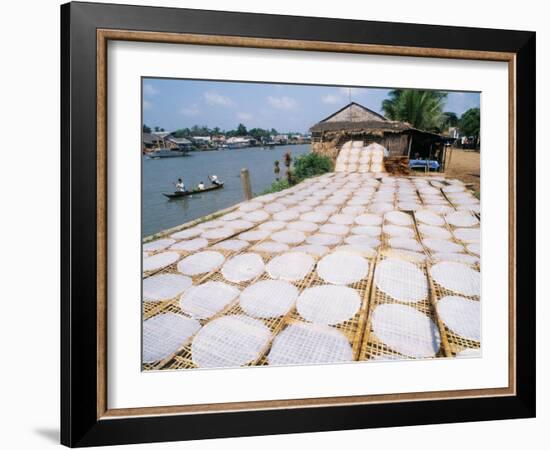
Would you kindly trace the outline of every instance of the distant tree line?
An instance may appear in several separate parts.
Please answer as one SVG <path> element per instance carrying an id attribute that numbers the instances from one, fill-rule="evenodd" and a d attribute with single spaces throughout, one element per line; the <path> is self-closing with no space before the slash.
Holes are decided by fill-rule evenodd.
<path id="1" fill-rule="evenodd" d="M 180 128 L 172 132 L 172 135 L 177 138 L 189 138 L 195 136 L 205 136 L 222 135 L 226 137 L 245 136 L 251 136 L 257 140 L 267 140 L 270 136 L 279 134 L 277 130 L 273 128 L 269 129 L 255 128 L 248 129 L 244 124 L 240 123 L 235 129 L 229 130 L 223 130 L 218 127 L 210 128 L 205 125 L 193 125 L 192 127 Z M 154 127 L 152 128 L 145 124 L 143 126 L 143 132 L 150 133 L 153 131 L 164 131 L 164 129 L 159 127 Z"/>

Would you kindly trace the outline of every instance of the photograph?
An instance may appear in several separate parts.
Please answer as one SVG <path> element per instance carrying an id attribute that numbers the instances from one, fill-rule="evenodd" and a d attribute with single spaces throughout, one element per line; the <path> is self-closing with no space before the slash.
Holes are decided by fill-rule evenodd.
<path id="1" fill-rule="evenodd" d="M 482 356 L 481 301 L 480 109 L 482 92 L 384 87 L 326 85 L 148 77 L 141 76 L 141 149 L 141 191 L 142 297 L 142 371 L 336 364 L 443 358 L 478 358 Z"/>

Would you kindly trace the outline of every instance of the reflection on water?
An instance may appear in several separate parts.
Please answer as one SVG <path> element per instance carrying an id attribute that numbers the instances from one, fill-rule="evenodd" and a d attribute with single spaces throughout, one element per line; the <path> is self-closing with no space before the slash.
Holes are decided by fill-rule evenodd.
<path id="1" fill-rule="evenodd" d="M 243 193 L 240 178 L 240 170 L 245 167 L 249 169 L 253 194 L 258 194 L 268 188 L 275 179 L 273 171 L 274 161 L 279 160 L 281 164 L 280 176 L 284 176 L 283 154 L 290 150 L 293 157 L 309 152 L 309 143 L 304 145 L 278 146 L 271 149 L 252 148 L 194 153 L 187 157 L 151 160 L 143 156 L 142 165 L 142 236 L 147 236 L 228 207 L 243 200 Z M 163 196 L 161 192 L 174 192 L 173 184 L 178 178 L 183 177 L 187 189 L 194 187 L 201 181 L 209 185 L 208 174 L 216 174 L 225 183 L 222 189 L 172 200 Z"/>

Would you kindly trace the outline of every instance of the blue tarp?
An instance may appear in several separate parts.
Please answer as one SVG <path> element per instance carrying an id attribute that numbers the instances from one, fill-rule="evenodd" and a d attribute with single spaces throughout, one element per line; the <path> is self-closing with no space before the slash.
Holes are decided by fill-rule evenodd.
<path id="1" fill-rule="evenodd" d="M 411 169 L 418 168 L 426 168 L 427 165 L 430 170 L 438 170 L 440 166 L 439 162 L 434 160 L 416 160 L 412 159 L 414 160 L 409 160 L 409 166 Z"/>

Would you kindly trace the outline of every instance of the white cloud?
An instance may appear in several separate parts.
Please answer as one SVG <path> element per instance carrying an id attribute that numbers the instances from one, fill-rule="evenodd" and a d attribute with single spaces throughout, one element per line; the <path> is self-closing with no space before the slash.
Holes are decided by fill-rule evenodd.
<path id="1" fill-rule="evenodd" d="M 289 110 L 293 109 L 297 107 L 297 102 L 292 98 L 286 96 L 280 97 L 275 97 L 269 96 L 268 99 L 269 104 L 273 107 L 278 109 Z"/>
<path id="2" fill-rule="evenodd" d="M 198 109 L 196 105 L 192 105 L 188 107 L 184 107 L 180 109 L 180 113 L 186 116 L 192 117 L 190 116 L 196 116 L 200 114 L 200 110 Z"/>
<path id="3" fill-rule="evenodd" d="M 147 96 L 151 96 L 155 95 L 159 92 L 157 88 L 156 89 L 153 85 L 146 83 L 143 86 L 143 94 Z"/>
<path id="4" fill-rule="evenodd" d="M 143 110 L 147 110 L 151 109 L 153 105 L 152 104 L 150 101 L 144 100 L 143 101 Z"/>
<path id="5" fill-rule="evenodd" d="M 221 106 L 225 107 L 229 107 L 235 105 L 232 99 L 212 91 L 207 91 L 204 95 L 206 102 L 211 105 Z"/>
<path id="6" fill-rule="evenodd" d="M 244 112 L 239 112 L 237 115 L 237 116 L 240 120 L 247 121 L 251 120 L 253 116 L 252 115 L 252 114 Z"/>
<path id="7" fill-rule="evenodd" d="M 342 97 L 341 97 L 337 95 L 328 94 L 321 97 L 321 100 L 323 103 L 332 104 L 340 103 L 342 101 Z"/>

